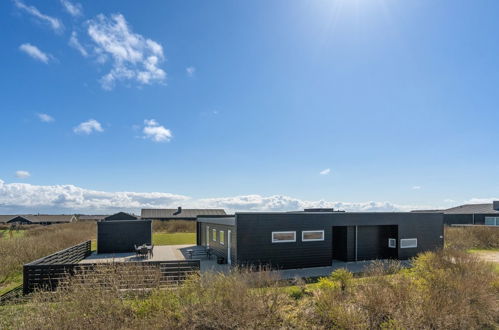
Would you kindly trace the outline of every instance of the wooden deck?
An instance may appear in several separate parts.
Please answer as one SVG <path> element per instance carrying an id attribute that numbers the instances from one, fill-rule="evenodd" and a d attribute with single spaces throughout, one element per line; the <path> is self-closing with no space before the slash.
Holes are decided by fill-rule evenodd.
<path id="1" fill-rule="evenodd" d="M 160 245 L 154 247 L 153 253 L 153 257 L 144 258 L 140 257 L 137 257 L 134 252 L 124 253 L 98 254 L 94 253 L 79 262 L 81 264 L 110 263 L 117 262 L 132 262 L 155 261 L 163 261 L 190 260 L 186 250 L 190 249 L 204 249 L 204 247 L 193 245 Z M 204 256 L 200 258 L 195 257 L 192 259 L 200 259 L 201 272 L 211 271 L 220 272 L 229 272 L 230 266 L 226 264 L 217 264 L 215 255 L 208 259 Z"/>

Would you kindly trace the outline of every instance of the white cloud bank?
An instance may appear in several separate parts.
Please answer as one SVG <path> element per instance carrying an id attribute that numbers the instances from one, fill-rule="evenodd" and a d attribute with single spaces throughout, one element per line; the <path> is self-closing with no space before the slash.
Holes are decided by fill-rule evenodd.
<path id="1" fill-rule="evenodd" d="M 193 199 L 188 196 L 159 192 L 111 192 L 91 190 L 71 185 L 49 185 L 45 186 L 20 183 L 6 183 L 0 179 L 0 213 L 10 212 L 15 213 L 32 212 L 107 213 L 122 210 L 138 213 L 141 208 L 174 208 L 180 205 L 184 207 L 217 208 L 224 208 L 227 212 L 244 211 L 295 211 L 313 207 L 332 208 L 349 211 L 407 211 L 419 208 L 429 208 L 426 206 L 400 205 L 388 202 L 337 202 L 320 200 L 316 201 L 309 201 L 281 195 L 266 196 L 254 195 L 214 198 Z"/>
<path id="2" fill-rule="evenodd" d="M 330 168 L 327 168 L 319 172 L 320 175 L 326 175 L 330 174 L 331 171 Z"/>
<path id="3" fill-rule="evenodd" d="M 48 63 L 51 58 L 51 55 L 47 54 L 42 51 L 37 47 L 29 43 L 25 43 L 25 44 L 20 45 L 19 49 L 23 52 L 28 55 L 34 59 L 44 63 Z"/>
<path id="4" fill-rule="evenodd" d="M 153 40 L 145 38 L 141 35 L 133 32 L 122 14 L 115 14 L 108 17 L 102 14 L 93 19 L 88 21 L 88 34 L 94 44 L 94 48 L 100 63 L 106 63 L 110 58 L 111 66 L 111 71 L 102 77 L 100 81 L 103 88 L 107 90 L 112 89 L 117 81 L 135 81 L 140 85 L 144 85 L 163 82 L 166 78 L 166 72 L 158 66 L 164 59 L 163 49 L 161 45 Z"/>
<path id="5" fill-rule="evenodd" d="M 144 129 L 143 127 L 144 138 L 149 139 L 155 142 L 167 142 L 171 140 L 173 136 L 172 132 L 168 129 L 163 126 L 159 125 L 157 121 L 153 119 L 145 119 L 144 122 Z"/>
<path id="6" fill-rule="evenodd" d="M 78 134 L 90 134 L 94 132 L 102 132 L 103 130 L 102 126 L 101 125 L 98 121 L 93 119 L 88 119 L 90 120 L 81 123 L 77 126 L 73 128 L 73 131 Z"/>
<path id="7" fill-rule="evenodd" d="M 31 15 L 40 21 L 44 23 L 49 25 L 54 31 L 59 33 L 60 31 L 61 33 L 64 28 L 64 27 L 62 23 L 59 19 L 46 15 L 40 12 L 36 7 L 27 5 L 22 2 L 23 1 L 17 0 L 13 1 L 16 7 L 27 13 Z"/>
<path id="8" fill-rule="evenodd" d="M 27 171 L 23 170 L 19 170 L 15 172 L 15 176 L 18 178 L 24 179 L 29 177 L 32 175 Z"/>
<path id="9" fill-rule="evenodd" d="M 55 185 L 45 186 L 20 183 L 6 183 L 0 179 L 0 212 L 7 212 L 5 211 L 17 213 L 45 211 L 54 212 L 113 212 L 119 210 L 137 211 L 141 208 L 148 207 L 175 207 L 189 198 L 185 196 L 154 192 L 150 193 L 124 192 L 108 192 L 85 189 L 72 185 Z"/>

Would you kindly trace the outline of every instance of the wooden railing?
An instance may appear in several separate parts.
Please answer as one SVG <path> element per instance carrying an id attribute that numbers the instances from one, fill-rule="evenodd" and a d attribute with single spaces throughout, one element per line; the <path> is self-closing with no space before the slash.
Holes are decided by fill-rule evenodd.
<path id="1" fill-rule="evenodd" d="M 91 241 L 89 240 L 76 245 L 57 252 L 34 261 L 27 264 L 24 266 L 39 265 L 64 264 L 77 263 L 87 257 L 91 254 Z"/>
<path id="2" fill-rule="evenodd" d="M 133 289 L 159 287 L 178 285 L 190 276 L 200 272 L 200 260 L 192 260 L 156 261 L 131 262 L 89 263 L 81 264 L 77 263 L 90 254 L 90 240 L 58 252 L 25 265 L 23 272 L 23 293 L 28 294 L 36 290 L 47 290 L 52 291 L 70 279 L 81 283 L 92 281 L 92 284 L 104 287 L 113 285 L 121 289 Z"/>

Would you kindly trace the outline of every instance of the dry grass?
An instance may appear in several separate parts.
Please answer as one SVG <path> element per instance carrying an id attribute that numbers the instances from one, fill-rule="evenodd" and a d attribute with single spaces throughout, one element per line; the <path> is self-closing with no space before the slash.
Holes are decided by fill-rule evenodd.
<path id="1" fill-rule="evenodd" d="M 36 293 L 29 304 L 0 310 L 0 328 L 41 329 L 274 329 L 493 329 L 499 327 L 499 280 L 490 265 L 468 254 L 458 251 L 443 251 L 435 253 L 424 253 L 415 260 L 413 269 L 401 269 L 395 262 L 387 264 L 376 263 L 368 273 L 372 276 L 358 279 L 354 278 L 344 270 L 333 274 L 322 282 L 330 281 L 332 285 L 307 285 L 299 283 L 290 290 L 280 287 L 278 281 L 267 272 L 235 271 L 228 275 L 206 273 L 201 277 L 193 277 L 179 288 L 167 290 L 153 289 L 149 291 L 138 288 L 136 284 L 127 284 L 135 290 L 123 291 L 123 284 L 131 277 L 120 272 L 104 273 L 105 290 L 102 277 L 92 276 L 75 279 L 55 293 Z M 134 270 L 136 276 L 142 270 Z"/>
<path id="2" fill-rule="evenodd" d="M 460 249 L 466 250 L 471 249 L 499 249 L 499 227 L 466 226 L 468 227 L 445 227 L 445 244 L 447 248 Z"/>
<path id="3" fill-rule="evenodd" d="M 179 233 L 191 233 L 196 232 L 196 221 L 179 220 L 175 220 L 163 221 L 153 220 L 153 232 Z"/>
<path id="4" fill-rule="evenodd" d="M 314 298 L 308 301 L 300 319 L 307 320 L 307 327 L 351 329 L 492 329 L 499 326 L 498 277 L 490 265 L 464 252 L 447 250 L 436 253 L 423 253 L 414 262 L 414 268 L 402 270 L 389 276 L 374 276 L 359 280 L 347 290 L 341 290 L 336 286 L 324 287 L 314 293 Z M 382 273 L 378 268 L 370 273 L 377 274 Z"/>
<path id="5" fill-rule="evenodd" d="M 0 238 L 0 259 L 1 263 L 0 272 L 0 286 L 8 283 L 10 279 L 17 276 L 22 270 L 22 265 L 26 263 L 71 246 L 81 242 L 95 237 L 95 223 L 72 223 L 70 224 L 61 224 L 59 225 L 26 227 L 24 235 L 16 236 L 9 238 Z"/>
<path id="6" fill-rule="evenodd" d="M 211 274 L 202 277 L 194 276 L 178 289 L 166 290 L 153 289 L 152 291 L 137 289 L 137 284 L 129 282 L 132 291 L 123 291 L 123 284 L 129 278 L 122 272 L 99 272 L 100 277 L 94 274 L 85 278 L 78 278 L 54 293 L 37 292 L 29 303 L 17 309 L 4 309 L 0 314 L 0 328 L 33 329 L 216 329 L 269 329 L 276 328 L 283 324 L 284 309 L 289 303 L 289 296 L 277 290 L 255 288 L 255 282 L 273 289 L 277 282 L 265 273 L 252 274 L 235 272 L 229 275 Z M 102 279 L 107 283 L 104 289 Z"/>

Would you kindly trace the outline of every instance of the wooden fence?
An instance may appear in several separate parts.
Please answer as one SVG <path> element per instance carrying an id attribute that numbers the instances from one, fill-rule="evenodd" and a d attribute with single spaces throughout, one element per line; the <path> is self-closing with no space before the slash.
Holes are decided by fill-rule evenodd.
<path id="1" fill-rule="evenodd" d="M 200 260 L 153 261 L 94 263 L 79 264 L 78 262 L 90 254 L 90 240 L 25 265 L 24 264 L 23 293 L 28 294 L 36 290 L 48 290 L 52 291 L 71 280 L 75 283 L 90 283 L 94 286 L 105 287 L 112 286 L 119 289 L 139 289 L 177 285 L 193 274 L 200 273 Z"/>
<path id="2" fill-rule="evenodd" d="M 0 295 L 0 306 L 11 303 L 13 301 L 18 301 L 22 299 L 23 289 L 22 285 L 20 285 Z"/>

